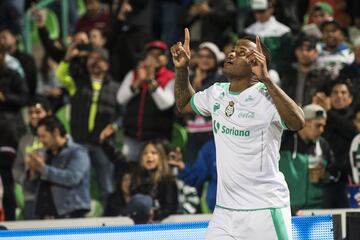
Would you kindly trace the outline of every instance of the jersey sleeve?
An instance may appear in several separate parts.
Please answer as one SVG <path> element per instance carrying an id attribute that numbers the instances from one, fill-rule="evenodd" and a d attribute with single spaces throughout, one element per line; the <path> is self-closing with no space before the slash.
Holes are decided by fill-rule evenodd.
<path id="1" fill-rule="evenodd" d="M 284 130 L 288 130 L 289 129 L 286 124 L 284 120 L 281 117 L 276 108 L 275 104 L 271 101 L 271 105 L 270 108 L 273 116 L 271 121 L 272 123 L 273 124 L 279 128 Z"/>
<path id="2" fill-rule="evenodd" d="M 280 116 L 277 110 L 275 109 L 276 110 L 274 114 L 273 123 L 282 128 L 283 130 L 287 130 L 288 128 L 285 122 Z"/>
<path id="3" fill-rule="evenodd" d="M 285 122 L 281 117 L 278 112 L 276 107 L 270 95 L 267 90 L 266 86 L 262 83 L 261 83 L 259 84 L 258 85 L 258 89 L 268 100 L 267 104 L 268 104 L 266 108 L 270 115 L 268 116 L 272 116 L 271 119 L 271 123 L 280 129 L 287 130 L 288 128 Z"/>
<path id="4" fill-rule="evenodd" d="M 211 116 L 211 108 L 210 110 L 211 102 L 211 92 L 213 88 L 213 86 L 210 87 L 202 91 L 200 91 L 194 94 L 190 100 L 191 106 L 194 112 L 199 115 L 206 116 Z"/>

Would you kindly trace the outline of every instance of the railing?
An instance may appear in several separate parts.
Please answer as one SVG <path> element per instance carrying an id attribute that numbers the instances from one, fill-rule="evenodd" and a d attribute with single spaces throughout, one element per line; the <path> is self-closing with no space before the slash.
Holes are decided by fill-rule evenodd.
<path id="1" fill-rule="evenodd" d="M 24 44 L 25 50 L 28 54 L 32 52 L 32 44 L 31 31 L 32 13 L 32 9 L 31 8 L 26 11 L 24 22 L 25 20 L 24 27 Z M 62 40 L 63 44 L 66 44 L 66 40 L 68 33 L 69 5 L 68 0 L 60 0 L 61 6 L 61 20 L 62 36 Z M 41 0 L 34 6 L 37 8 L 43 8 L 58 0 Z"/>

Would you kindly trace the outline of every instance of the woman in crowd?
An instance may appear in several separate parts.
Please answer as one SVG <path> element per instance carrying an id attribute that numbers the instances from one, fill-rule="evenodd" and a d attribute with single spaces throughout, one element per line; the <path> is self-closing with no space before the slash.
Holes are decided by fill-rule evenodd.
<path id="1" fill-rule="evenodd" d="M 138 165 L 132 177 L 130 191 L 131 191 L 131 195 L 140 194 L 148 195 L 152 197 L 155 205 L 154 208 L 154 220 L 160 220 L 172 214 L 176 213 L 178 205 L 177 187 L 175 179 L 172 175 L 168 163 L 164 148 L 161 144 L 153 141 L 149 141 L 144 146 L 139 155 Z"/>

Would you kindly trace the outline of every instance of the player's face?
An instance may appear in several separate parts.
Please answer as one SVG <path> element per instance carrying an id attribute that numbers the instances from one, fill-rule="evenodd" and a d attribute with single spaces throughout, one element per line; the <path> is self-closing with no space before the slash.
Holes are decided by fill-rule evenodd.
<path id="1" fill-rule="evenodd" d="M 257 45 L 249 40 L 244 39 L 240 39 L 236 44 L 232 50 L 227 56 L 224 62 L 224 66 L 223 71 L 225 75 L 231 79 L 232 78 L 240 77 L 250 75 L 252 71 L 251 72 L 251 67 L 246 58 L 246 56 L 251 50 L 255 50 Z"/>
<path id="2" fill-rule="evenodd" d="M 142 167 L 147 170 L 154 170 L 158 167 L 159 163 L 160 156 L 158 151 L 154 145 L 152 144 L 148 144 L 145 148 L 142 154 L 141 163 Z"/>

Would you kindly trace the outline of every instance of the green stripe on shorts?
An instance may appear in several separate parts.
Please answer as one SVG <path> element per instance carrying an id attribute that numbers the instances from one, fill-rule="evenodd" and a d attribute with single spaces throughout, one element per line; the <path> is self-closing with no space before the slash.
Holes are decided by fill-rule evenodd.
<path id="1" fill-rule="evenodd" d="M 281 210 L 282 209 L 278 209 L 275 208 L 271 209 L 270 208 L 272 218 L 276 232 L 278 239 L 279 240 L 288 240 L 288 236 L 285 224 Z"/>

